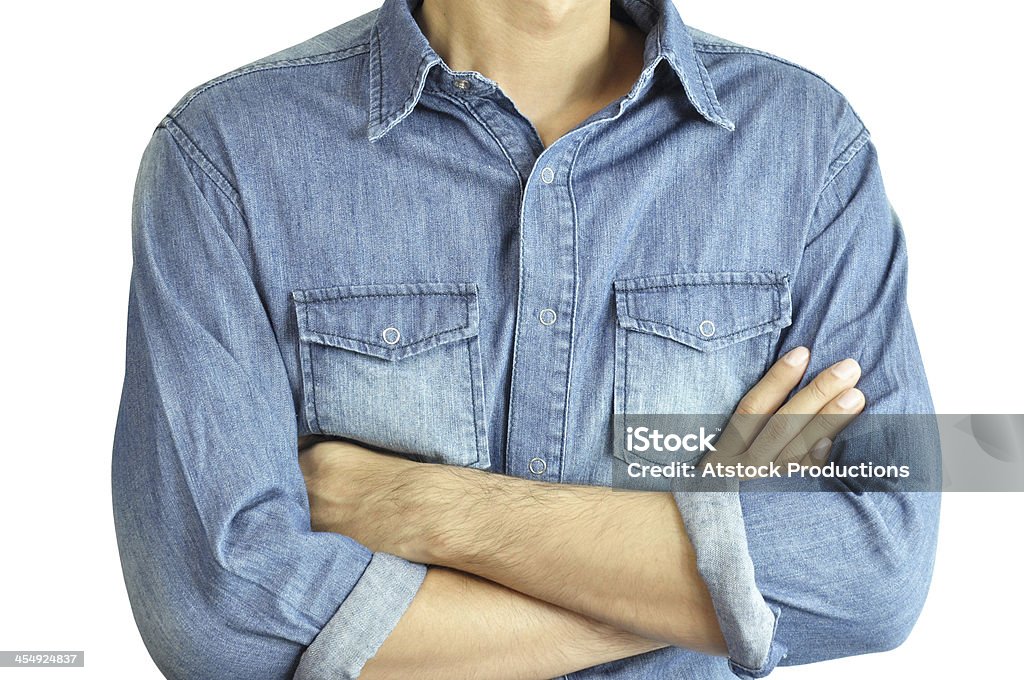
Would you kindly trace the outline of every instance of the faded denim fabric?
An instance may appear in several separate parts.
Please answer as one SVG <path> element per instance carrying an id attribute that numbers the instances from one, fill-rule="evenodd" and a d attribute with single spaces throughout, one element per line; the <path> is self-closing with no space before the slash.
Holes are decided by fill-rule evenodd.
<path id="1" fill-rule="evenodd" d="M 113 445 L 114 516 L 125 579 L 138 626 L 158 667 L 172 678 L 354 678 L 382 644 L 417 592 L 426 567 L 371 550 L 344 536 L 312 532 L 295 441 L 307 433 L 347 437 L 418 458 L 551 482 L 606 484 L 612 475 L 612 419 L 625 413 L 727 413 L 776 358 L 799 343 L 813 351 L 807 378 L 845 356 L 861 361 L 869 413 L 928 413 L 933 409 L 906 303 L 906 252 L 900 223 L 888 202 L 869 132 L 844 97 L 820 77 L 790 62 L 686 26 L 669 0 L 613 0 L 612 12 L 647 32 L 644 71 L 628 95 L 596 112 L 547 148 L 497 83 L 475 72 L 453 72 L 430 47 L 411 14 L 419 0 L 386 0 L 383 6 L 297 45 L 208 81 L 186 93 L 157 127 L 143 155 L 134 198 L 125 378 Z M 938 517 L 938 494 L 734 492 L 700 502 L 699 494 L 676 494 L 729 644 L 728 660 L 672 647 L 575 673 L 570 678 L 632 680 L 762 677 L 776 666 L 893 648 L 904 639 L 920 611 L 930 581 Z"/>

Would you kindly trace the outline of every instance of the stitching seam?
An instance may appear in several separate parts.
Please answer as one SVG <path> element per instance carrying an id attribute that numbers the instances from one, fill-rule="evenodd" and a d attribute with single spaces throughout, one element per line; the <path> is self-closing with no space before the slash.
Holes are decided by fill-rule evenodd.
<path id="1" fill-rule="evenodd" d="M 358 294 L 350 295 L 344 294 L 332 295 L 328 297 L 318 298 L 316 296 L 308 297 L 305 295 L 306 291 L 295 291 L 302 294 L 299 301 L 308 304 L 314 304 L 318 303 L 352 299 L 373 298 L 412 297 L 432 296 L 455 297 L 469 298 L 475 295 L 466 293 L 459 293 L 411 292 L 368 294 Z M 312 289 L 315 291 L 320 289 Z"/>
<path id="2" fill-rule="evenodd" d="M 625 293 L 646 293 L 654 291 L 669 289 L 674 290 L 685 288 L 700 286 L 740 286 L 756 288 L 776 288 L 784 284 L 780 282 L 776 283 L 748 283 L 726 282 L 710 282 L 692 283 L 689 282 L 680 284 L 669 284 L 630 289 L 623 289 L 618 292 Z"/>
<path id="3" fill-rule="evenodd" d="M 566 376 L 564 410 L 561 438 L 561 450 L 559 454 L 559 480 L 562 480 L 564 465 L 565 452 L 568 448 L 569 430 L 569 407 L 572 384 L 573 367 L 575 356 L 575 336 L 578 307 L 579 287 L 579 232 L 578 213 L 574 185 L 574 170 L 586 142 L 593 133 L 593 129 L 582 136 L 573 154 L 567 173 L 567 184 L 573 219 L 573 301 L 572 312 L 569 322 L 569 354 L 567 358 L 567 372 Z"/>
<path id="4" fill-rule="evenodd" d="M 483 397 L 485 389 L 483 373 L 482 357 L 479 345 L 478 333 L 465 338 L 469 360 L 468 369 L 470 380 L 471 401 L 473 412 L 473 423 L 475 440 L 476 458 L 474 463 L 479 465 L 484 454 L 488 456 L 487 465 L 490 465 L 489 455 L 490 449 L 485 432 L 481 431 L 485 416 Z M 467 316 L 472 324 L 473 311 L 468 295 L 465 299 Z M 480 403 L 478 406 L 478 390 L 480 394 Z M 477 322 L 479 315 L 479 310 L 477 309 Z M 484 452 L 480 451 L 483 446 Z"/>
<path id="5" fill-rule="evenodd" d="M 202 93 L 216 86 L 247 74 L 261 71 L 296 67 L 308 65 L 316 65 L 341 61 L 368 52 L 369 42 L 331 52 L 307 57 L 254 64 L 244 66 L 215 78 L 193 89 L 184 101 L 179 104 L 170 112 L 170 116 L 177 116 L 182 112 Z"/>
<path id="6" fill-rule="evenodd" d="M 176 143 L 194 164 L 198 165 L 231 203 L 244 221 L 245 219 L 239 192 L 216 167 L 208 157 L 192 140 L 172 116 L 168 114 L 158 127 L 166 129 Z"/>
<path id="7" fill-rule="evenodd" d="M 414 342 L 403 345 L 382 345 L 362 339 L 338 334 L 310 330 L 309 334 L 304 339 L 310 342 L 316 342 L 318 338 L 327 339 L 347 340 L 371 347 L 376 347 L 394 353 L 401 349 L 407 349 L 416 347 L 436 337 L 450 333 L 472 329 L 471 323 L 465 325 L 442 330 L 425 337 L 419 338 Z M 464 338 L 460 337 L 452 338 L 452 342 Z M 473 334 L 466 337 L 472 337 L 477 334 Z"/>
<path id="8" fill-rule="evenodd" d="M 317 406 L 316 383 L 316 377 L 314 369 L 314 363 L 311 350 L 308 346 L 302 348 L 304 356 L 307 360 L 309 365 L 310 383 L 309 388 L 310 392 L 309 396 L 311 401 L 313 415 L 315 422 L 313 425 L 317 431 L 321 431 L 320 418 Z M 303 314 L 306 326 L 309 327 L 308 314 L 308 307 L 303 309 Z"/>
<path id="9" fill-rule="evenodd" d="M 850 163 L 866 145 L 870 136 L 866 128 L 862 126 L 858 134 L 829 166 L 831 171 L 822 188 L 818 195 L 823 193 L 832 183 L 835 179 Z"/>
<path id="10" fill-rule="evenodd" d="M 664 327 L 693 338 L 710 345 L 716 341 L 727 339 L 739 334 L 750 331 L 759 331 L 764 329 L 781 321 L 781 316 L 722 335 L 715 335 L 712 337 L 703 337 L 670 324 L 637 316 L 630 316 L 634 320 Z M 650 330 L 638 328 L 636 330 L 650 332 Z"/>

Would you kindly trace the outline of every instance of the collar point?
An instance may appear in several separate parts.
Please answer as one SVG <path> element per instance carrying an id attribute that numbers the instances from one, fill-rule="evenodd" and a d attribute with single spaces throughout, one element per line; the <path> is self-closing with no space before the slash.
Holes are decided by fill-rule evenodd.
<path id="1" fill-rule="evenodd" d="M 725 129 L 730 132 L 734 131 L 736 126 L 734 121 L 724 116 L 719 116 L 713 121 L 717 124 Z"/>
<path id="2" fill-rule="evenodd" d="M 384 136 L 394 124 L 386 125 L 381 121 L 372 121 L 372 120 L 367 123 L 366 130 L 367 138 L 370 143 L 374 143 Z"/>

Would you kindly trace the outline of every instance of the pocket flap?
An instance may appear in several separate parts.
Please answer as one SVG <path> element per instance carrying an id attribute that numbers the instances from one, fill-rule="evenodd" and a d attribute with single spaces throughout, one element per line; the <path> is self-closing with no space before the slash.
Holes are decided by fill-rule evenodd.
<path id="1" fill-rule="evenodd" d="M 788 275 L 775 272 L 695 272 L 616 280 L 614 284 L 617 320 L 622 327 L 667 338 L 702 351 L 712 350 L 787 326 L 791 323 L 791 302 Z"/>
<path id="2" fill-rule="evenodd" d="M 351 285 L 293 291 L 300 340 L 341 348 L 391 361 L 401 359 L 440 345 L 478 335 L 478 316 L 477 285 L 470 283 L 411 283 L 403 284 Z"/>

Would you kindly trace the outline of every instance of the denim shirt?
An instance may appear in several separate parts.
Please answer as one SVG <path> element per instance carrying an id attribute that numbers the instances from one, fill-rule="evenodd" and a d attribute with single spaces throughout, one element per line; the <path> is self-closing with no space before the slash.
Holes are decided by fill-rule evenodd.
<path id="1" fill-rule="evenodd" d="M 113 500 L 119 550 L 134 616 L 159 669 L 171 678 L 353 678 L 383 642 L 416 594 L 427 568 L 335 534 L 310 531 L 307 497 L 297 458 L 297 437 L 310 434 L 349 438 L 416 458 L 548 482 L 607 484 L 614 459 L 610 430 L 615 413 L 727 413 L 780 354 L 801 343 L 813 352 L 806 379 L 846 356 L 861 362 L 868 413 L 924 413 L 933 409 L 906 303 L 906 253 L 901 226 L 884 193 L 876 151 L 863 122 L 836 88 L 801 66 L 686 26 L 669 0 L 613 0 L 613 16 L 646 32 L 643 72 L 627 95 L 597 111 L 545 149 L 536 130 L 495 82 L 474 71 L 453 71 L 431 48 L 412 16 L 418 0 L 386 0 L 381 8 L 193 88 L 161 119 L 144 151 L 134 196 L 125 378 L 113 445 Z M 936 494 L 734 493 L 697 504 L 698 495 L 675 494 L 729 647 L 728 659 L 672 647 L 573 673 L 572 678 L 636 679 L 762 677 L 775 667 L 892 648 L 904 639 L 922 607 L 932 568 L 938 512 Z"/>

